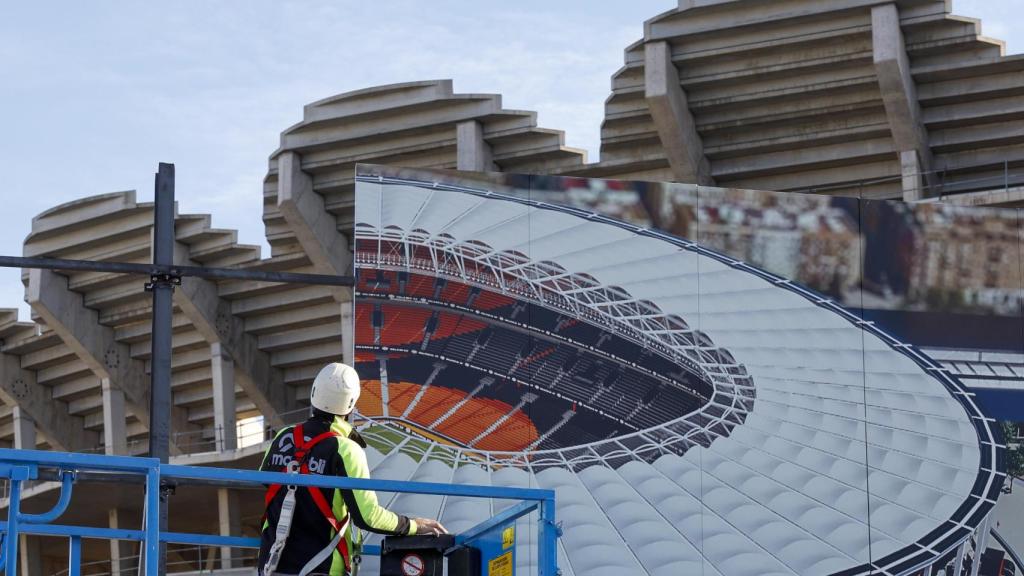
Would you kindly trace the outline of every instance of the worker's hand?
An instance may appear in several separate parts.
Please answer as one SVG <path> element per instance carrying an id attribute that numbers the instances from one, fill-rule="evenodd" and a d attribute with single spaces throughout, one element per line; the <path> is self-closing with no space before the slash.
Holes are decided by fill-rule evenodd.
<path id="1" fill-rule="evenodd" d="M 448 534 L 448 532 L 442 524 L 436 520 L 423 518 L 415 518 L 414 521 L 416 522 L 417 528 L 416 535 L 435 535 Z"/>

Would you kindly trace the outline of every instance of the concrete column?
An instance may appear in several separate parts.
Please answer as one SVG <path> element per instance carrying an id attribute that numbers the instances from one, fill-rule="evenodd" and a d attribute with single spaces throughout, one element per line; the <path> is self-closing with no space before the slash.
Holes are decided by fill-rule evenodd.
<path id="1" fill-rule="evenodd" d="M 216 450 L 221 451 L 236 450 L 237 444 L 234 363 L 233 359 L 218 341 L 210 345 L 215 428 Z"/>
<path id="2" fill-rule="evenodd" d="M 492 150 L 489 144 L 485 141 L 483 133 L 483 126 L 479 121 L 471 120 L 458 123 L 456 128 L 457 136 L 457 169 L 468 171 L 495 171 L 496 167 L 493 162 Z"/>
<path id="3" fill-rule="evenodd" d="M 216 564 L 218 549 L 213 547 L 209 547 L 206 552 L 206 556 L 203 564 L 205 572 L 212 572 L 217 570 Z"/>
<path id="4" fill-rule="evenodd" d="M 903 150 L 900 154 L 902 182 L 903 200 L 909 202 L 920 200 L 926 196 L 922 183 L 924 180 L 922 176 L 922 165 L 918 154 L 916 150 Z"/>
<path id="5" fill-rule="evenodd" d="M 20 576 L 43 576 L 42 548 L 40 541 L 40 537 L 36 536 L 23 535 L 20 536 L 19 547 L 19 572 Z"/>
<path id="6" fill-rule="evenodd" d="M 645 48 L 645 96 L 663 148 L 675 178 L 678 182 L 714 185 L 710 165 L 704 154 L 702 140 L 696 129 L 695 120 L 688 106 L 687 96 L 681 85 L 677 69 L 671 59 L 671 49 L 666 41 L 646 43 Z"/>
<path id="7" fill-rule="evenodd" d="M 241 513 L 237 493 L 225 488 L 218 488 L 219 536 L 241 536 Z M 241 567 L 240 559 L 236 558 L 234 551 L 231 547 L 222 547 L 220 551 L 221 563 L 221 569 L 227 570 L 236 567 Z"/>
<path id="8" fill-rule="evenodd" d="M 922 121 L 921 111 L 900 24 L 899 10 L 895 3 L 872 7 L 873 60 L 892 136 L 901 164 L 904 200 L 913 200 L 923 197 L 921 174 L 931 189 L 937 180 L 932 172 L 932 159 L 927 132 Z M 912 157 L 910 152 L 914 152 L 917 157 Z"/>
<path id="9" fill-rule="evenodd" d="M 104 378 L 101 382 L 103 404 L 104 438 L 105 453 L 109 455 L 123 455 L 128 453 L 125 404 L 125 395 L 123 390 L 112 385 L 109 379 Z"/>
<path id="10" fill-rule="evenodd" d="M 129 541 L 110 540 L 111 576 L 135 576 L 135 571 L 131 569 L 136 565 L 137 561 L 133 543 Z M 131 527 L 126 512 L 115 508 L 108 511 L 108 526 L 113 529 Z"/>
<path id="11" fill-rule="evenodd" d="M 20 406 L 14 406 L 12 413 L 14 432 L 14 448 L 19 449 L 35 449 L 37 444 L 36 435 L 35 421 L 27 414 L 23 410 Z"/>
<path id="12" fill-rule="evenodd" d="M 355 325 L 354 302 L 344 302 L 340 304 L 341 329 L 342 349 L 342 362 L 351 366 L 355 366 Z"/>

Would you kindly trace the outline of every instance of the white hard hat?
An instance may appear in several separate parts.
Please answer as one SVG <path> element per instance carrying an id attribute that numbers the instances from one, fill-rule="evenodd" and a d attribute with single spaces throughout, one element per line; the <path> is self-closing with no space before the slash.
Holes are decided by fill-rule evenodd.
<path id="1" fill-rule="evenodd" d="M 351 413 L 354 409 L 360 393 L 360 383 L 358 375 L 353 367 L 341 363 L 331 363 L 324 367 L 315 378 L 313 383 L 310 400 L 313 407 L 329 413 L 342 416 Z"/>

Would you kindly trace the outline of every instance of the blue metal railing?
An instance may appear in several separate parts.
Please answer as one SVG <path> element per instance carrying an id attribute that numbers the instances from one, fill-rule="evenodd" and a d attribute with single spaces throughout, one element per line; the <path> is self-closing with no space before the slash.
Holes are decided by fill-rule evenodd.
<path id="1" fill-rule="evenodd" d="M 161 543 L 246 548 L 259 548 L 259 538 L 188 533 L 164 532 L 159 531 L 160 491 L 163 483 L 187 484 L 192 483 L 221 486 L 260 488 L 267 484 L 290 484 L 306 487 L 365 490 L 523 501 L 455 536 L 455 546 L 469 545 L 500 527 L 536 511 L 538 515 L 538 564 L 540 576 L 557 576 L 556 547 L 559 531 L 555 521 L 555 493 L 550 490 L 539 489 L 360 479 L 313 475 L 296 476 L 280 473 L 162 464 L 155 458 L 113 456 L 29 450 L 0 449 L 0 479 L 9 481 L 8 521 L 0 522 L 0 566 L 8 576 L 17 575 L 18 536 L 22 534 L 65 537 L 69 539 L 69 576 L 80 576 L 82 539 L 126 540 L 142 542 L 144 574 L 151 575 L 163 574 L 158 552 Z M 70 504 L 73 489 L 78 473 L 128 482 L 141 480 L 145 487 L 142 530 L 54 524 Z M 56 471 L 61 483 L 59 500 L 52 509 L 42 514 L 26 514 L 19 509 L 24 482 L 40 479 L 40 469 Z M 380 554 L 379 546 L 365 546 L 363 554 Z"/>

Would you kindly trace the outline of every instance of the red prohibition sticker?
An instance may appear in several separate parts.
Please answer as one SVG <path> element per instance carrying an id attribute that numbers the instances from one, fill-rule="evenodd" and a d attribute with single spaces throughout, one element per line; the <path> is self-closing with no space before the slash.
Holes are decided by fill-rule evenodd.
<path id="1" fill-rule="evenodd" d="M 425 571 L 425 564 L 422 558 L 415 554 L 408 554 L 402 559 L 401 566 L 403 576 L 422 576 Z"/>

